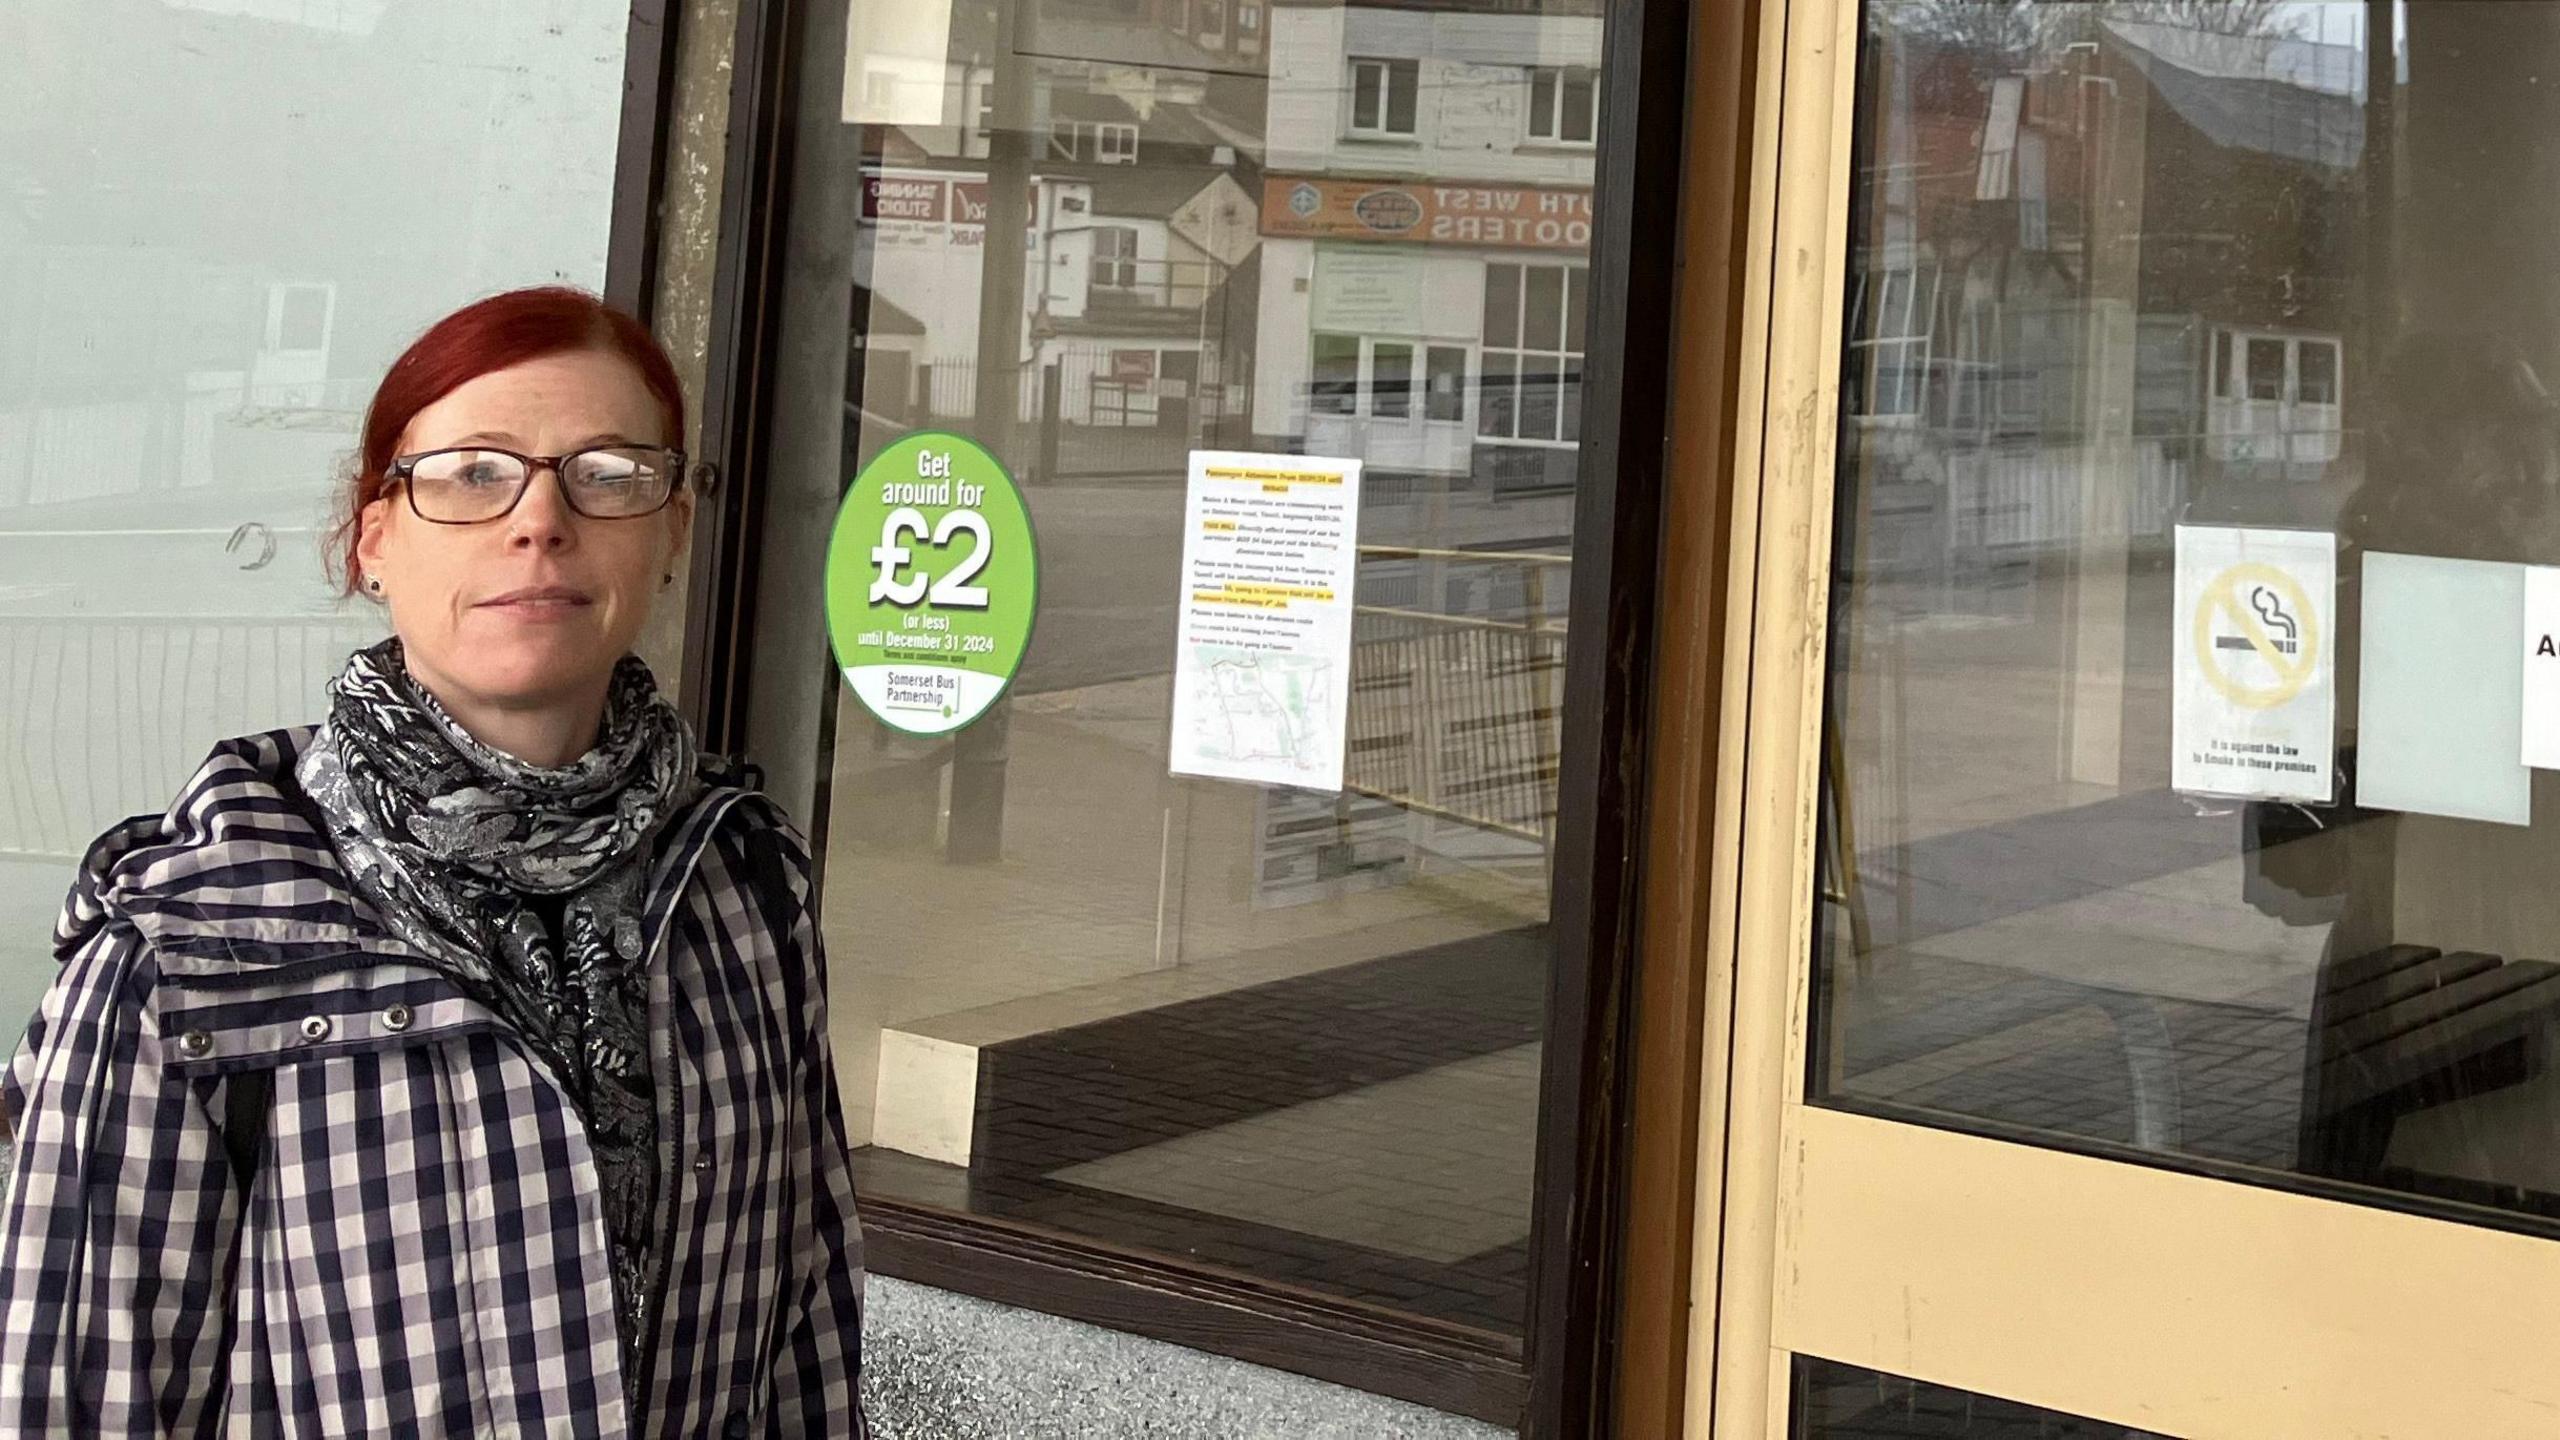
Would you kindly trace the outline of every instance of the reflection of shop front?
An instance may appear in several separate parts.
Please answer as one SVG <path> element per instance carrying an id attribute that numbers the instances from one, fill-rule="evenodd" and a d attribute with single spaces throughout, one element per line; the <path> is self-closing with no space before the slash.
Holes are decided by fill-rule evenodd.
<path id="1" fill-rule="evenodd" d="M 1219 258 L 1215 211 L 1241 215 L 1246 198 L 1227 171 L 1208 167 L 1115 168 L 1035 177 L 1027 207 L 1025 357 L 1019 377 L 1019 418 L 1077 430 L 1156 429 L 1175 439 L 1197 438 L 1198 428 L 1243 411 L 1252 353 L 1226 298 L 1236 266 Z M 894 308 L 872 322 L 870 334 L 905 328 L 898 364 L 873 366 L 867 404 L 883 413 L 950 420 L 974 409 L 987 184 L 982 172 L 901 167 L 865 170 L 861 231 L 875 304 Z"/>
<path id="2" fill-rule="evenodd" d="M 1399 184 L 1334 178 L 1271 176 L 1264 180 L 1260 371 L 1255 389 L 1254 430 L 1302 444 L 1311 453 L 1362 455 L 1381 468 L 1441 477 L 1498 493 L 1572 486 L 1578 445 L 1591 205 L 1589 191 L 1496 186 Z"/>

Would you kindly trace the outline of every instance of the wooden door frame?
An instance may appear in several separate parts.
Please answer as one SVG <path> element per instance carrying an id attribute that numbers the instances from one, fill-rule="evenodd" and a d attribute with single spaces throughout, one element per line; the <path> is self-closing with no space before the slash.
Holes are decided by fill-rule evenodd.
<path id="1" fill-rule="evenodd" d="M 1717 1230 L 1713 1190 L 1700 1190 L 1698 1157 L 1721 1149 L 1725 1039 L 1731 1020 L 1730 942 L 1717 928 L 1731 917 L 1709 903 L 1723 885 L 1716 837 L 1739 818 L 1719 735 L 1733 734 L 1738 685 L 1728 624 L 1739 427 L 1758 372 L 1746 370 L 1745 318 L 1761 6 L 1752 0 L 1694 0 L 1690 32 L 1690 89 L 1682 165 L 1667 468 L 1661 508 L 1653 682 L 1647 727 L 1654 738 L 1645 788 L 1639 932 L 1631 1009 L 1624 1274 L 1621 1281 L 1613 1434 L 1673 1440 L 1682 1434 L 1693 1315 L 1712 1315 L 1713 1291 L 1692 1288 L 1700 1245 L 1711 1257 Z"/>
<path id="2" fill-rule="evenodd" d="M 1943 1129 L 1807 1104 L 1819 768 L 1840 398 L 1840 350 L 1861 12 L 1858 0 L 1767 0 L 1760 17 L 1742 284 L 1725 648 L 1705 902 L 1697 1148 L 1686 1434 L 1784 1437 L 1791 1361 L 1801 1353 L 2167 1434 L 2272 1439 L 2549 1433 L 2560 1410 L 2560 1374 L 2487 1339 L 2547 1333 L 2560 1322 L 2560 1243 L 2324 1194 L 2284 1176 L 2237 1184 L 2157 1156 Z"/>

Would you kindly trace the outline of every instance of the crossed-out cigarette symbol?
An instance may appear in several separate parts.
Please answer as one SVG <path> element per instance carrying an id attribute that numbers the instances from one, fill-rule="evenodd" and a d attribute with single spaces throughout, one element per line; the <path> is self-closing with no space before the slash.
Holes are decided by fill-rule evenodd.
<path id="1" fill-rule="evenodd" d="M 2195 614 L 2192 639 L 2200 670 L 2206 681 L 2233 703 L 2252 709 L 2269 709 L 2296 698 L 2316 675 L 2321 638 L 2314 606 L 2297 581 L 2283 570 L 2259 563 L 2244 563 L 2227 568 L 2206 585 Z M 2229 672 L 2229 657 L 2247 653 L 2259 655 L 2273 675 L 2265 682 L 2244 681 Z"/>

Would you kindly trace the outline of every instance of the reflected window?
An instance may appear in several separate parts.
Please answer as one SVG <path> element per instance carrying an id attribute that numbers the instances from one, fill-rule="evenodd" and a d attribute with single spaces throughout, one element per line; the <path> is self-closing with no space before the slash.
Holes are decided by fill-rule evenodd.
<path id="1" fill-rule="evenodd" d="M 1587 271 L 1581 266 L 1494 264 L 1486 267 L 1484 401 L 1479 410 L 1479 433 L 1487 438 L 1568 443 L 1579 439 L 1577 406 L 1569 410 L 1561 393 L 1568 385 L 1578 388 L 1582 318 Z"/>
<path id="2" fill-rule="evenodd" d="M 1370 413 L 1379 418 L 1405 419 L 1410 417 L 1415 349 L 1411 344 L 1391 341 L 1380 341 L 1372 343 L 1370 360 L 1371 392 Z"/>
<path id="3" fill-rule="evenodd" d="M 1321 335 L 1314 336 L 1312 379 L 1309 388 L 1309 407 L 1312 413 L 1349 416 L 1359 413 L 1362 342 L 1357 336 Z"/>
<path id="4" fill-rule="evenodd" d="M 2307 405 L 2333 405 L 2339 403 L 2339 375 L 2338 347 L 2333 343 L 2309 341 L 2301 343 L 2298 353 L 2298 398 Z"/>
<path id="5" fill-rule="evenodd" d="M 1938 279 L 1934 271 L 1897 267 L 1858 275 L 1849 309 L 1850 334 L 1845 362 L 1854 381 L 1848 393 L 1855 413 L 1878 418 L 1908 418 L 1921 413 L 1926 393 Z"/>
<path id="6" fill-rule="evenodd" d="M 1135 124 L 1114 122 L 1066 119 L 1054 122 L 1050 134 L 1050 156 L 1065 161 L 1104 164 L 1135 164 L 1138 155 L 1139 129 Z"/>
<path id="7" fill-rule="evenodd" d="M 1598 92 L 1596 72 L 1586 67 L 1541 67 L 1533 67 L 1529 72 L 1528 134 L 1534 140 L 1574 144 L 1591 144 L 1597 132 Z"/>
<path id="8" fill-rule="evenodd" d="M 1459 347 L 1434 345 L 1427 350 L 1426 397 L 1426 418 L 1436 422 L 1461 422 L 1464 418 L 1467 353 Z"/>
<path id="9" fill-rule="evenodd" d="M 330 314 L 335 299 L 334 286 L 296 284 L 279 287 L 275 293 L 270 348 L 280 351 L 320 352 L 327 350 Z"/>
<path id="10" fill-rule="evenodd" d="M 1135 290 L 1139 284 L 1139 239 L 1137 229 L 1129 226 L 1098 226 L 1092 233 L 1094 252 L 1092 267 L 1092 283 L 1099 288 L 1123 291 Z"/>
<path id="11" fill-rule="evenodd" d="M 1410 137 L 1416 134 L 1420 62 L 1414 60 L 1362 59 L 1351 61 L 1351 134 L 1368 136 Z"/>
<path id="12" fill-rule="evenodd" d="M 2252 337 L 2247 343 L 2246 360 L 2246 386 L 2248 399 L 2259 401 L 2280 401 L 2286 396 L 2289 348 L 2284 341 Z"/>

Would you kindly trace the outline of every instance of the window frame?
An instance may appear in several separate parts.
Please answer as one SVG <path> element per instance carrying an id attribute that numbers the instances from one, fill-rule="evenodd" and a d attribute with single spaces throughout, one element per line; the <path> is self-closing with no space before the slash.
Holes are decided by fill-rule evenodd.
<path id="1" fill-rule="evenodd" d="M 1091 288 L 1116 294 L 1135 294 L 1141 291 L 1139 230 L 1133 225 L 1106 223 L 1092 226 L 1093 252 L 1089 263 L 1088 282 Z M 1107 281 L 1103 277 L 1105 265 L 1113 267 L 1113 278 Z M 1112 254 L 1103 254 L 1105 237 L 1110 237 Z"/>
<path id="2" fill-rule="evenodd" d="M 1062 118 L 1051 120 L 1046 158 L 1071 163 L 1130 165 L 1138 163 L 1141 130 L 1136 123 L 1121 121 L 1102 121 Z"/>
<path id="3" fill-rule="evenodd" d="M 1524 67 L 1524 145 L 1585 150 L 1596 148 L 1601 91 L 1597 69 L 1580 65 L 1541 65 Z M 1588 104 L 1582 119 L 1587 138 L 1575 139 L 1566 133 L 1568 97 L 1577 80 L 1587 89 Z M 1543 106 L 1537 97 L 1542 82 L 1548 86 L 1548 97 Z"/>
<path id="4" fill-rule="evenodd" d="M 1847 414 L 1863 425 L 1919 426 L 1928 414 L 1942 277 L 1936 261 L 1914 258 L 1910 264 L 1859 272 L 1847 298 L 1847 361 L 1856 377 L 1855 385 L 1843 384 Z M 1898 377 L 1893 409 L 1878 405 L 1881 377 L 1888 372 L 1881 357 L 1893 355 L 1891 374 Z"/>
<path id="5" fill-rule="evenodd" d="M 1345 136 L 1350 139 L 1402 143 L 1418 142 L 1421 128 L 1420 59 L 1356 55 L 1347 58 Z M 1365 125 L 1360 119 L 1363 71 L 1378 75 L 1374 118 Z M 1396 79 L 1400 74 L 1411 80 L 1407 98 L 1410 123 L 1403 129 L 1394 128 Z"/>
<path id="6" fill-rule="evenodd" d="M 1414 427 L 1429 425 L 1459 426 L 1466 423 L 1473 352 L 1467 345 L 1444 338 L 1326 331 L 1311 335 L 1310 358 L 1329 347 L 1354 346 L 1354 378 L 1347 409 L 1327 395 L 1320 405 L 1312 363 L 1304 413 L 1311 419 L 1346 420 Z M 1393 349 L 1405 352 L 1401 409 L 1384 408 L 1380 400 L 1391 392 L 1383 382 L 1387 374 L 1381 363 L 1381 352 Z M 1439 373 L 1454 373 L 1457 383 L 1449 393 L 1459 405 L 1457 415 L 1432 415 L 1434 397 L 1430 382 Z M 1454 372 L 1435 372 L 1434 363 L 1452 357 L 1457 363 Z"/>
<path id="7" fill-rule="evenodd" d="M 1579 473 L 1592 478 L 1574 491 L 1574 557 L 1550 923 L 1554 949 L 1537 1125 L 1528 1311 L 1520 1340 L 1308 1294 L 1282 1282 L 1211 1271 L 1171 1256 L 1130 1253 L 1039 1225 L 866 1196 L 867 1252 L 879 1273 L 1124 1330 L 1502 1424 L 1537 1440 L 1596 1433 L 1611 1411 L 1625 1157 L 1616 1119 L 1632 1103 L 1621 1046 L 1636 961 L 1632 876 L 1641 841 L 1645 706 L 1655 621 L 1656 527 L 1667 491 L 1661 441 L 1673 383 L 1671 306 L 1677 248 L 1635 238 L 1680 233 L 1690 11 L 1675 0 L 1615 0 L 1607 12 L 1593 234 L 1580 301 L 1587 311 Z M 779 278 L 794 186 L 824 183 L 794 171 L 794 94 L 830 83 L 822 7 L 740 0 L 699 449 L 715 473 L 757 475 L 780 409 L 774 365 L 787 309 Z M 762 484 L 713 487 L 702 504 L 688 595 L 683 707 L 708 751 L 740 752 L 766 684 L 780 706 L 797 693 L 758 652 L 788 653 L 793 641 L 758 602 L 768 519 Z M 1414 145 L 1422 140 L 1420 61 L 1413 61 L 1412 128 L 1359 137 Z M 785 795 L 823 846 L 823 799 Z M 1377 121 L 1393 119 L 1392 80 L 1382 83 Z M 804 205 L 801 226 L 827 207 Z"/>
<path id="8" fill-rule="evenodd" d="M 1518 272 L 1513 286 L 1515 310 L 1512 344 L 1493 344 L 1488 336 L 1479 339 L 1474 356 L 1477 402 L 1473 407 L 1475 443 L 1528 448 L 1562 449 L 1579 445 L 1579 436 L 1565 436 L 1570 409 L 1565 402 L 1564 375 L 1589 375 L 1589 332 L 1585 330 L 1583 350 L 1572 349 L 1571 313 L 1578 298 L 1587 306 L 1592 282 L 1588 263 L 1526 259 L 1487 261 L 1487 288 L 1490 293 L 1492 270 L 1499 265 Z M 1554 347 L 1529 344 L 1529 274 L 1539 270 L 1559 270 L 1559 316 Z M 1554 435 L 1522 434 L 1522 421 L 1526 413 L 1528 362 L 1533 359 L 1553 362 L 1552 374 L 1557 376 Z M 1482 402 L 1487 378 L 1495 367 L 1490 362 L 1493 356 L 1507 357 L 1515 388 L 1508 432 L 1488 432 L 1484 427 L 1491 408 Z"/>
<path id="9" fill-rule="evenodd" d="M 992 69 L 973 65 L 967 69 L 963 87 L 962 154 L 968 158 L 985 159 L 990 151 L 995 127 L 995 81 Z"/>

